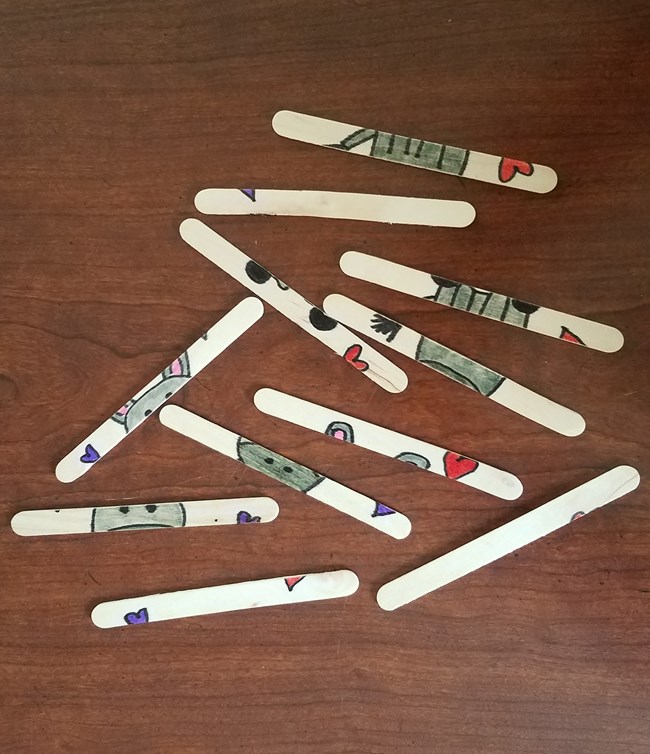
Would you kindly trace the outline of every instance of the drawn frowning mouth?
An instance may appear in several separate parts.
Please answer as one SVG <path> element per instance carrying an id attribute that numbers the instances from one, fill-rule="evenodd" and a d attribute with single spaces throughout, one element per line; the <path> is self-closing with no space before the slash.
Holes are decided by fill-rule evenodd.
<path id="1" fill-rule="evenodd" d="M 141 524 L 132 524 L 110 528 L 108 531 L 116 531 L 132 529 L 148 529 L 171 528 L 178 528 L 170 524 L 148 523 L 143 523 Z"/>

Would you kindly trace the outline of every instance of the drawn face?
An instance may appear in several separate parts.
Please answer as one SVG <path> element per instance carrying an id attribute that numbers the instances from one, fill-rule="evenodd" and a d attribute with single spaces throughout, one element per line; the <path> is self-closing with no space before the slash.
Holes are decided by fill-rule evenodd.
<path id="1" fill-rule="evenodd" d="M 303 492 L 309 491 L 322 481 L 324 477 L 312 470 L 268 449 L 246 440 L 239 439 L 237 449 L 239 460 L 246 465 L 282 482 L 291 487 Z"/>
<path id="2" fill-rule="evenodd" d="M 92 532 L 99 532 L 116 531 L 132 529 L 167 528 L 181 527 L 185 525 L 186 516 L 184 507 L 180 502 L 160 505 L 155 504 L 99 508 L 94 509 L 92 517 L 91 528 Z"/>
<path id="3" fill-rule="evenodd" d="M 127 433 L 131 431 L 182 387 L 191 377 L 189 358 L 185 352 L 171 365 L 164 370 L 160 376 L 160 381 L 141 395 L 129 401 L 110 418 L 123 425 Z"/>

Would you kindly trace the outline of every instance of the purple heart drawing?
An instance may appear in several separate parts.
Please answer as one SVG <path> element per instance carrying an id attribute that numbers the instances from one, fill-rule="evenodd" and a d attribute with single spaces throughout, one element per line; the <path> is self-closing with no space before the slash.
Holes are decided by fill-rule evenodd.
<path id="1" fill-rule="evenodd" d="M 248 197 L 251 201 L 255 202 L 256 200 L 255 193 L 256 189 L 240 189 L 241 192 Z"/>
<path id="2" fill-rule="evenodd" d="M 237 515 L 236 520 L 238 524 L 257 523 L 261 522 L 261 516 L 251 516 L 249 512 L 245 511 L 240 511 Z"/>
<path id="3" fill-rule="evenodd" d="M 135 612 L 130 612 L 124 615 L 124 619 L 126 624 L 143 624 L 149 622 L 149 618 L 147 608 L 142 608 Z"/>
<path id="4" fill-rule="evenodd" d="M 376 503 L 375 509 L 373 513 L 372 512 L 372 517 L 376 517 L 389 515 L 397 513 L 396 511 L 385 505 L 381 503 Z"/>
<path id="5" fill-rule="evenodd" d="M 90 464 L 95 462 L 100 459 L 100 455 L 98 452 L 91 444 L 87 444 L 85 448 L 84 454 L 80 458 L 80 462 Z"/>

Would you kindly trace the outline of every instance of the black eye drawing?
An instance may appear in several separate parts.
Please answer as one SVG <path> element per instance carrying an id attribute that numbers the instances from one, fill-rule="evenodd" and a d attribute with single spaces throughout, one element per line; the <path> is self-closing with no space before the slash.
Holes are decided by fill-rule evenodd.
<path id="1" fill-rule="evenodd" d="M 328 331 L 334 329 L 338 323 L 336 320 L 328 316 L 321 310 L 314 306 L 310 311 L 309 316 L 309 320 L 314 328 L 320 331 Z"/>
<path id="2" fill-rule="evenodd" d="M 286 466 L 284 468 L 283 466 L 283 471 L 287 473 L 293 473 L 293 471 L 292 467 Z"/>
<path id="3" fill-rule="evenodd" d="M 378 314 L 374 314 L 371 320 L 371 328 L 380 334 L 387 336 L 385 341 L 390 342 L 395 338 L 402 326 L 391 320 Z"/>
<path id="4" fill-rule="evenodd" d="M 119 508 L 119 509 L 122 514 L 128 514 L 129 512 L 129 507 L 127 506 L 123 506 Z"/>
<path id="5" fill-rule="evenodd" d="M 269 281 L 270 279 L 274 279 L 276 283 L 281 290 L 288 290 L 288 286 L 283 283 L 273 276 L 270 272 L 253 260 L 251 260 L 246 264 L 245 271 L 247 276 L 254 282 L 258 284 L 263 284 Z"/>
<path id="6" fill-rule="evenodd" d="M 538 310 L 539 306 L 511 298 L 512 306 L 519 311 L 525 314 L 531 314 Z"/>
<path id="7" fill-rule="evenodd" d="M 152 412 L 151 408 L 144 411 L 144 416 L 149 416 Z"/>
<path id="8" fill-rule="evenodd" d="M 145 506 L 146 510 L 150 513 L 154 513 L 157 509 L 157 505 L 151 504 L 149 504 Z"/>
<path id="9" fill-rule="evenodd" d="M 271 465 L 274 463 L 274 459 L 269 457 L 268 457 L 264 459 L 267 464 Z"/>
<path id="10" fill-rule="evenodd" d="M 168 399 L 174 394 L 171 391 L 165 394 L 165 398 Z"/>

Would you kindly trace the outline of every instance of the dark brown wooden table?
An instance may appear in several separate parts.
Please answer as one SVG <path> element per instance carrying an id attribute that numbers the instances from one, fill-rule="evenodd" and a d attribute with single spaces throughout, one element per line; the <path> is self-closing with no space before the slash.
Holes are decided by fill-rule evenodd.
<path id="1" fill-rule="evenodd" d="M 261 754 L 544 753 L 626 754 L 650 752 L 650 513 L 647 487 L 547 538 L 392 614 L 374 602 L 378 586 L 620 463 L 648 472 L 648 162 L 649 12 L 646 3 L 353 1 L 275 2 L 5 0 L 0 5 L 0 406 L 2 416 L 0 570 L 0 749 L 4 752 L 253 752 Z M 317 303 L 332 290 L 353 295 L 585 415 L 589 429 L 577 439 L 558 436 L 397 355 L 412 382 L 404 394 L 389 396 L 273 311 L 179 394 L 179 403 L 405 511 L 415 526 L 407 541 L 394 541 L 149 421 L 85 477 L 70 486 L 57 482 L 52 471 L 60 458 L 245 294 L 242 288 L 181 241 L 177 225 L 194 211 L 194 192 L 208 186 L 299 188 L 378 192 L 468 200 L 477 207 L 477 220 L 469 229 L 434 229 L 297 218 L 211 218 L 209 224 Z M 277 138 L 269 125 L 274 111 L 286 108 L 552 165 L 561 177 L 557 190 L 544 197 L 346 155 Z M 360 250 L 615 325 L 626 333 L 623 351 L 604 355 L 346 279 L 337 266 L 346 249 Z M 526 488 L 521 499 L 510 503 L 262 415 L 251 404 L 255 389 L 274 386 L 466 453 L 519 474 Z M 88 618 L 92 606 L 107 599 L 335 567 L 350 567 L 361 577 L 360 592 L 345 600 L 101 631 Z M 22 509 L 255 495 L 276 496 L 282 515 L 270 526 L 21 539 L 8 527 L 12 515 Z"/>

